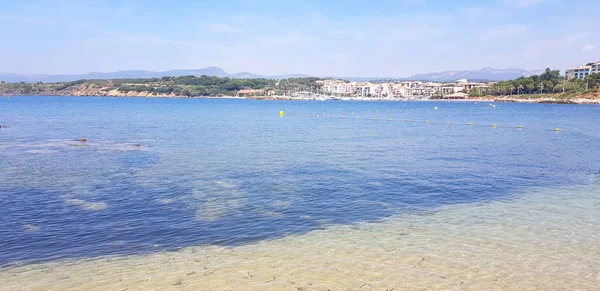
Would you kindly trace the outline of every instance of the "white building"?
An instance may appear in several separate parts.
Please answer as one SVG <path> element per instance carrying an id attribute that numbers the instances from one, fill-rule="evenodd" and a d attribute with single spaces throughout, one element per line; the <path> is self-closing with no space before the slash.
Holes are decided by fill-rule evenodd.
<path id="1" fill-rule="evenodd" d="M 579 66 L 574 68 L 567 69 L 565 75 L 566 79 L 583 79 L 589 75 L 591 74 L 600 73 L 600 62 L 597 62 L 590 65 L 583 66 Z"/>
<path id="2" fill-rule="evenodd" d="M 457 86 L 454 84 L 443 84 L 441 88 L 441 95 L 444 96 L 452 94 L 463 91 L 463 87 L 461 86 Z"/>
<path id="3" fill-rule="evenodd" d="M 391 90 L 391 97 L 408 97 L 408 87 L 405 86 L 401 84 L 396 83 L 392 83 L 390 86 Z"/>
<path id="4" fill-rule="evenodd" d="M 422 84 L 423 94 L 425 96 L 430 97 L 437 96 L 441 96 L 442 94 L 442 84 L 440 83 L 428 82 Z"/>
<path id="5" fill-rule="evenodd" d="M 456 85 L 458 87 L 462 87 L 462 90 L 455 90 L 455 93 L 460 92 L 464 92 L 468 93 L 471 90 L 475 88 L 487 88 L 490 86 L 489 85 L 485 83 L 475 82 L 470 82 L 466 79 L 461 79 L 457 80 Z"/>
<path id="6" fill-rule="evenodd" d="M 566 69 L 566 78 L 570 80 L 571 79 L 582 79 L 589 75 L 591 72 L 592 66 L 579 66 L 575 68 Z"/>
<path id="7" fill-rule="evenodd" d="M 597 62 L 593 64 L 592 65 L 591 72 L 592 74 L 596 73 L 600 73 L 600 61 L 598 62 Z"/>
<path id="8" fill-rule="evenodd" d="M 422 82 L 420 81 L 403 81 L 405 82 L 400 82 L 401 85 L 406 87 L 409 88 L 420 88 L 422 84 Z"/>
<path id="9" fill-rule="evenodd" d="M 418 87 L 416 88 L 406 88 L 407 95 L 403 96 L 406 97 L 419 97 L 424 96 L 424 90 L 422 87 Z"/>
<path id="10" fill-rule="evenodd" d="M 357 83 L 355 90 L 355 94 L 358 96 L 365 97 L 367 97 L 371 95 L 371 84 L 367 82 L 368 83 Z"/>
<path id="11" fill-rule="evenodd" d="M 324 93 L 330 93 L 336 95 L 351 95 L 355 93 L 357 82 L 348 82 L 343 80 L 331 79 L 326 80 L 319 80 L 315 82 L 322 85 L 320 90 Z"/>
<path id="12" fill-rule="evenodd" d="M 470 82 L 466 79 L 459 80 L 455 83 L 444 83 L 413 81 L 391 82 L 382 83 L 360 82 L 350 82 L 342 80 L 332 79 L 320 80 L 316 82 L 321 84 L 321 92 L 336 95 L 382 98 L 406 98 L 429 97 L 442 97 L 462 92 L 466 94 L 471 90 L 475 88 L 485 88 L 490 87 L 485 83 Z M 594 68 L 600 69 L 600 65 Z"/>

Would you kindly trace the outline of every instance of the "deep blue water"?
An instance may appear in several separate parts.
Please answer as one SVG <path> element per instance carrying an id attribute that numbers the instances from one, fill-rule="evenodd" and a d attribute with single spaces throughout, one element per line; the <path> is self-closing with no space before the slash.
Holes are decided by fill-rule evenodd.
<path id="1" fill-rule="evenodd" d="M 333 224 L 350 224 L 363 221 L 376 222 L 391 215 L 434 210 L 443 205 L 516 198 L 530 187 L 548 187 L 586 183 L 586 177 L 600 174 L 600 106 L 586 105 L 500 104 L 495 109 L 487 103 L 435 102 L 260 101 L 248 100 L 66 97 L 15 97 L 0 100 L 0 225 L 0 266 L 8 263 L 151 252 L 204 244 L 237 245 L 306 232 Z M 282 118 L 277 114 L 282 110 L 287 114 Z"/>

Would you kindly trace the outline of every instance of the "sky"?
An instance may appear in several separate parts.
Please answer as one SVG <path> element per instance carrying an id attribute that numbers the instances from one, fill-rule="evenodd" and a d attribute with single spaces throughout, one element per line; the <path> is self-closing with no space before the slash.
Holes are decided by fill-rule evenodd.
<path id="1" fill-rule="evenodd" d="M 24 74 L 72 74 L 136 69 L 158 71 L 174 69 L 192 69 L 217 66 L 230 73 L 247 72 L 266 75 L 301 73 L 316 76 L 373 77 L 403 77 L 415 74 L 451 70 L 471 70 L 485 67 L 536 70 L 548 67 L 561 70 L 594 61 L 600 61 L 600 0 L 462 0 L 448 1 L 426 0 L 326 0 L 264 0 L 164 1 L 142 0 L 132 1 L 122 0 L 54 1 L 2 0 L 0 4 L 0 72 Z"/>

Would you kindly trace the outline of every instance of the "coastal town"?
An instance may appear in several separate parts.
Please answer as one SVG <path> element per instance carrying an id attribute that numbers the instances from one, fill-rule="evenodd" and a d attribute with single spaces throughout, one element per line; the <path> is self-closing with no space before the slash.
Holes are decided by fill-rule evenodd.
<path id="1" fill-rule="evenodd" d="M 499 88 L 507 93 L 498 99 L 513 102 L 530 101 L 531 97 L 524 100 L 511 96 L 526 93 L 526 86 L 519 84 L 514 87 L 505 88 L 502 81 L 492 82 L 486 82 L 482 81 L 476 82 L 465 79 L 459 79 L 454 82 L 431 82 L 417 80 L 385 81 L 373 81 L 359 82 L 333 78 L 315 80 L 316 86 L 306 87 L 295 90 L 288 90 L 278 81 L 274 88 L 260 89 L 244 89 L 239 91 L 237 96 L 252 98 L 260 97 L 278 99 L 348 100 L 420 100 L 435 99 L 454 100 L 477 99 L 489 99 L 491 92 Z M 554 77 L 554 83 L 549 80 L 540 79 L 538 84 L 533 84 L 531 89 L 540 94 L 547 93 L 566 93 L 566 82 L 586 81 L 588 76 L 600 73 L 600 62 L 595 62 L 565 70 L 564 78 L 560 76 L 560 71 L 547 70 L 546 75 Z M 575 103 L 598 103 L 596 97 L 586 98 L 575 99 Z M 536 99 L 536 102 L 555 101 L 552 97 Z M 584 85 L 587 92 L 591 88 L 589 82 Z"/>
<path id="2" fill-rule="evenodd" d="M 343 80 L 333 79 L 315 81 L 322 86 L 319 91 L 327 95 L 344 97 L 381 98 L 392 98 L 425 99 L 437 97 L 447 99 L 462 99 L 468 97 L 471 90 L 483 90 L 489 87 L 492 82 L 488 83 L 480 82 L 471 82 L 466 79 L 460 79 L 452 83 L 446 83 L 413 81 L 387 82 L 380 83 L 364 82 L 351 82 Z"/>
<path id="3" fill-rule="evenodd" d="M 455 100 L 465 100 L 480 99 L 510 102 L 592 103 L 597 104 L 600 100 L 597 88 L 600 86 L 600 62 L 595 62 L 565 70 L 564 76 L 560 71 L 547 68 L 545 72 L 539 75 L 523 76 L 512 80 L 496 81 L 471 80 L 464 78 L 451 82 L 437 82 L 424 80 L 386 79 L 359 82 L 337 78 L 327 78 L 307 77 L 280 79 L 254 78 L 232 78 L 202 75 L 198 76 L 190 75 L 174 77 L 168 76 L 157 78 L 117 79 L 84 79 L 67 82 L 46 83 L 38 82 L 8 83 L 0 80 L 0 95 L 85 96 L 162 97 L 216 97 L 284 100 L 428 100 L 432 99 Z"/>
<path id="4" fill-rule="evenodd" d="M 473 95 L 481 95 L 487 93 L 487 89 L 499 82 L 473 82 L 466 79 L 460 79 L 455 82 L 433 82 L 411 81 L 387 82 L 354 82 L 338 79 L 317 80 L 316 83 L 320 85 L 315 96 L 323 98 L 331 98 L 331 96 L 342 98 L 347 97 L 369 98 L 406 99 L 466 99 Z M 600 73 L 600 61 L 582 66 L 567 69 L 564 76 L 565 80 L 583 79 L 592 74 Z M 296 92 L 291 96 L 300 97 L 305 97 L 312 94 L 312 92 Z"/>
<path id="5" fill-rule="evenodd" d="M 242 89 L 237 92 L 237 97 L 268 97 L 276 99 L 315 99 L 320 100 L 337 99 L 341 100 L 348 99 L 429 99 L 433 98 L 450 99 L 464 99 L 468 97 L 470 92 L 474 90 L 485 90 L 495 82 L 471 82 L 466 79 L 460 79 L 452 83 L 425 82 L 419 81 L 381 82 L 353 82 L 341 79 L 325 79 L 315 81 L 315 86 L 305 87 L 300 87 L 293 90 L 287 90 L 285 86 L 277 82 L 274 88 L 258 89 Z"/>

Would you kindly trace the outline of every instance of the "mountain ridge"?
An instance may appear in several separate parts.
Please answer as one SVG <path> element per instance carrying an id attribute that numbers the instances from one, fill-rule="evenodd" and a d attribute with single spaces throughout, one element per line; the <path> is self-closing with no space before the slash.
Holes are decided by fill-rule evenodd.
<path id="1" fill-rule="evenodd" d="M 192 75 L 199 76 L 204 75 L 220 77 L 225 77 L 241 79 L 252 78 L 279 79 L 302 77 L 310 77 L 309 75 L 301 74 L 292 74 L 269 76 L 260 75 L 247 72 L 243 72 L 235 74 L 230 74 L 218 67 L 208 67 L 199 69 L 181 69 L 162 71 L 136 70 L 127 70 L 111 72 L 93 72 L 82 74 L 59 74 L 55 75 L 47 74 L 38 74 L 26 75 L 10 73 L 0 73 L 0 80 L 11 83 L 24 82 L 31 83 L 40 82 L 47 83 L 66 82 L 84 79 L 102 79 L 100 80 L 111 79 L 142 78 L 158 78 L 166 76 L 179 76 Z"/>
<path id="2" fill-rule="evenodd" d="M 127 70 L 112 72 L 92 72 L 84 74 L 59 74 L 55 75 L 47 74 L 40 74 L 26 75 L 10 73 L 0 73 L 0 80 L 11 83 L 24 82 L 30 83 L 41 82 L 45 83 L 66 82 L 84 79 L 115 79 L 138 78 L 158 78 L 166 76 L 205 75 L 241 79 L 255 78 L 276 79 L 299 78 L 312 76 L 305 74 L 292 74 L 268 76 L 246 72 L 231 74 L 215 66 L 198 69 L 181 69 L 162 71 L 136 70 Z M 515 79 L 522 76 L 526 77 L 532 75 L 541 73 L 543 71 L 537 70 L 528 71 L 523 69 L 495 69 L 488 66 L 478 70 L 457 70 L 427 73 L 413 75 L 405 78 L 400 77 L 396 78 L 392 77 L 338 77 L 330 76 L 322 78 L 335 78 L 353 81 L 394 80 L 408 80 L 431 81 L 446 82 L 455 81 L 459 79 L 465 79 L 495 81 L 499 81 Z"/>
<path id="3" fill-rule="evenodd" d="M 411 76 L 405 79 L 432 81 L 455 81 L 459 79 L 467 79 L 496 81 L 512 80 L 521 77 L 527 77 L 533 75 L 541 74 L 543 70 L 532 70 L 530 71 L 522 69 L 496 69 L 489 67 L 485 67 L 478 70 L 457 70 L 437 72 L 418 74 Z"/>

